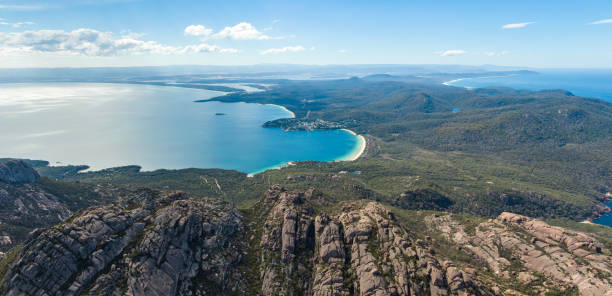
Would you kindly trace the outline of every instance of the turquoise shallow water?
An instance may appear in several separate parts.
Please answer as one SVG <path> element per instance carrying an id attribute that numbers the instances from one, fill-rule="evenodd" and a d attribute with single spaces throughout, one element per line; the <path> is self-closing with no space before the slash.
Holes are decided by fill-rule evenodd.
<path id="1" fill-rule="evenodd" d="M 192 101 L 219 96 L 220 92 L 182 88 L 139 85 L 80 83 L 29 83 L 25 84 L 0 84 L 0 157 L 28 158 L 49 160 L 54 164 L 86 164 L 96 169 L 127 165 L 141 165 L 144 170 L 192 168 L 214 168 L 233 169 L 249 173 L 276 166 L 293 160 L 308 160 L 329 161 L 342 159 L 354 152 L 358 145 L 358 138 L 346 131 L 285 132 L 279 129 L 271 129 L 260 127 L 266 121 L 291 116 L 287 111 L 277 106 L 256 104 L 211 102 L 197 103 Z"/>
<path id="2" fill-rule="evenodd" d="M 568 90 L 576 95 L 590 97 L 600 98 L 608 101 L 612 101 L 612 70 L 536 70 L 538 74 L 525 74 L 506 76 L 498 76 L 475 78 L 469 78 L 451 82 L 450 85 L 454 86 L 478 88 L 493 86 L 504 86 L 519 89 L 541 90 L 546 89 L 563 89 Z"/>

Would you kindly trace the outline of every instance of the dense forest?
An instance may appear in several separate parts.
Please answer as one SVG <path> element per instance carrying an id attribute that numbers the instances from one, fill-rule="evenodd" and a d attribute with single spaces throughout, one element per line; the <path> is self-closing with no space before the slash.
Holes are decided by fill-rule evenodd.
<path id="1" fill-rule="evenodd" d="M 269 171 L 247 179 L 245 174 L 220 170 L 161 170 L 153 172 L 139 172 L 137 166 L 78 174 L 79 167 L 38 167 L 41 174 L 56 179 L 101 182 L 166 189 L 178 188 L 200 196 L 230 197 L 235 204 L 246 207 L 259 197 L 254 193 L 276 182 L 297 188 L 313 186 L 338 196 L 370 198 L 408 209 L 433 209 L 469 213 L 490 218 L 506 210 L 535 217 L 568 218 L 577 221 L 587 218 L 600 209 L 603 196 L 612 190 L 612 104 L 598 99 L 578 97 L 564 90 L 531 91 L 496 88 L 470 90 L 438 84 L 440 77 L 428 79 L 410 76 L 374 75 L 361 78 L 297 81 L 276 79 L 273 86 L 264 91 L 252 93 L 236 92 L 212 99 L 224 102 L 251 102 L 283 105 L 296 114 L 296 120 L 269 122 L 264 125 L 291 130 L 291 124 L 315 123 L 320 129 L 326 126 L 347 128 L 367 136 L 368 146 L 365 155 L 357 161 L 327 163 L 305 162 L 277 171 Z M 204 81 L 178 79 L 178 84 L 187 87 Z M 262 79 L 242 79 L 234 82 L 261 83 Z M 361 174 L 345 174 L 357 171 Z"/>

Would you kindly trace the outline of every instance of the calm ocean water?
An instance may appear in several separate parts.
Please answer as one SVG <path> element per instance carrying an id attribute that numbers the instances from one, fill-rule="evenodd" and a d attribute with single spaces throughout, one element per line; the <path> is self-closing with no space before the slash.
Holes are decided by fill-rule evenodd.
<path id="1" fill-rule="evenodd" d="M 609 226 L 612 227 L 612 212 L 610 212 L 606 214 L 593 221 L 595 223 L 596 223 Z M 606 203 L 607 206 L 611 208 L 612 208 L 612 199 L 610 202 Z"/>
<path id="2" fill-rule="evenodd" d="M 133 164 L 142 166 L 144 170 L 191 168 L 214 168 L 233 169 L 248 173 L 279 165 L 288 161 L 303 160 L 331 161 L 346 158 L 358 148 L 358 138 L 346 131 L 285 132 L 279 129 L 262 128 L 261 124 L 269 120 L 290 117 L 289 112 L 277 106 L 256 104 L 211 102 L 197 103 L 192 101 L 219 96 L 220 92 L 182 88 L 139 85 L 87 83 L 29 83 L 25 84 L 0 84 L 0 157 L 28 158 L 49 160 L 53 164 L 85 164 L 97 169 Z"/>
<path id="3" fill-rule="evenodd" d="M 581 96 L 598 98 L 612 102 L 612 70 L 550 70 L 546 71 L 539 71 L 535 74 L 474 78 L 464 79 L 448 83 L 453 86 L 476 88 L 494 86 L 504 86 L 519 89 L 541 90 L 546 89 L 564 89 L 569 91 L 576 95 Z M 606 214 L 593 222 L 612 227 L 612 214 Z M 612 208 L 612 201 L 606 205 Z"/>
<path id="4" fill-rule="evenodd" d="M 455 86 L 476 88 L 492 86 L 504 86 L 519 89 L 541 90 L 546 89 L 563 89 L 568 90 L 574 94 L 580 96 L 600 98 L 608 101 L 612 101 L 612 70 L 535 70 L 539 73 L 533 74 L 526 74 L 506 76 L 500 76 L 462 79 L 462 80 L 451 82 L 450 85 Z"/>

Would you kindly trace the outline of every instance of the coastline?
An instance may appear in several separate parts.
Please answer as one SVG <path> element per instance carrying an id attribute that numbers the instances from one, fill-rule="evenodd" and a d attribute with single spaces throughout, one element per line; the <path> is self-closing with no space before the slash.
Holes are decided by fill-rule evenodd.
<path id="1" fill-rule="evenodd" d="M 515 76 L 521 74 L 510 74 L 508 75 L 496 75 L 488 76 L 472 77 L 468 77 L 455 79 L 444 82 L 442 84 L 446 86 L 462 87 L 469 90 L 472 89 L 476 88 L 475 87 L 465 86 L 456 86 L 452 85 L 453 83 L 461 81 L 467 79 L 476 79 L 487 78 L 506 77 Z"/>
<path id="2" fill-rule="evenodd" d="M 354 161 L 361 157 L 365 151 L 367 146 L 367 142 L 365 138 L 361 135 L 359 135 L 353 131 L 348 129 L 340 129 L 348 132 L 354 136 L 356 136 L 359 142 L 358 147 L 352 151 L 352 152 L 338 160 L 341 161 Z"/>
<path id="3" fill-rule="evenodd" d="M 363 136 L 358 134 L 351 130 L 347 129 L 339 129 L 345 131 L 351 134 L 357 138 L 358 142 L 358 146 L 346 155 L 331 161 L 352 161 L 356 160 L 362 156 L 365 151 L 367 144 L 367 142 Z M 295 161 L 288 161 L 275 165 L 263 168 L 256 171 L 247 173 L 247 178 L 251 178 L 260 173 L 267 171 L 267 170 L 280 169 L 284 167 L 290 166 L 295 164 Z M 290 115 L 289 119 L 290 118 L 296 118 L 295 113 L 284 106 L 275 104 L 249 103 L 254 104 L 274 106 L 282 109 Z M 246 102 L 238 102 L 241 103 L 248 103 Z"/>
<path id="4" fill-rule="evenodd" d="M 274 104 L 264 104 L 262 105 L 267 105 L 274 106 L 278 107 L 284 110 L 292 116 L 289 118 L 296 118 L 296 116 L 294 112 L 283 106 Z"/>
<path id="5" fill-rule="evenodd" d="M 367 142 L 364 136 L 358 134 L 351 130 L 345 129 L 339 129 L 349 133 L 357 137 L 358 141 L 358 146 L 354 149 L 348 154 L 338 159 L 333 160 L 330 162 L 343 161 L 354 161 L 361 157 L 365 151 L 367 146 Z M 284 162 L 279 164 L 263 168 L 254 172 L 247 173 L 247 178 L 251 178 L 260 173 L 270 170 L 277 170 L 286 167 L 290 166 L 295 165 L 295 161 Z"/>
<path id="6" fill-rule="evenodd" d="M 456 79 L 444 82 L 441 84 L 448 86 L 452 86 L 451 84 L 455 82 L 456 82 L 466 79 L 464 78 L 458 78 L 460 79 Z"/>

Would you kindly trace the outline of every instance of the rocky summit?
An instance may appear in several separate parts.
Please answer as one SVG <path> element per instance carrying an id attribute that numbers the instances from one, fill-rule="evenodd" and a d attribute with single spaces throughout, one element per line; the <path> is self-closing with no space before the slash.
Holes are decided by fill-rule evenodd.
<path id="1" fill-rule="evenodd" d="M 498 218 L 474 224 L 455 219 L 452 214 L 426 214 L 422 225 L 411 224 L 388 208 L 374 201 L 336 201 L 313 188 L 306 190 L 290 190 L 275 184 L 250 210 L 239 211 L 230 204 L 216 199 L 194 199 L 181 192 L 161 192 L 146 190 L 121 198 L 111 205 L 90 208 L 53 227 L 34 231 L 21 247 L 6 255 L 0 269 L 2 295 L 529 295 L 573 295 L 612 295 L 612 256 L 605 246 L 589 235 L 549 225 L 542 221 L 510 213 L 503 213 Z"/>
<path id="2" fill-rule="evenodd" d="M 5 162 L 0 162 L 0 182 L 11 183 L 33 183 L 37 182 L 40 178 L 39 174 L 29 165 L 25 162 L 21 160 L 10 160 Z"/>

